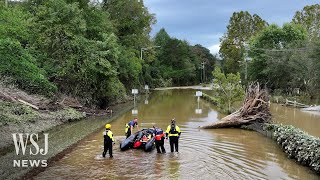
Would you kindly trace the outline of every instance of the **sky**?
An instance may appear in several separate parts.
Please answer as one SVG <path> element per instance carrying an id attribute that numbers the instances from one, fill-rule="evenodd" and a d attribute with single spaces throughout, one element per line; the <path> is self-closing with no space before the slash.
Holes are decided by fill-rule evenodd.
<path id="1" fill-rule="evenodd" d="M 165 28 L 169 35 L 176 38 L 188 41 L 191 45 L 200 44 L 209 49 L 212 54 L 218 53 L 220 44 L 219 39 L 226 31 L 226 27 L 233 12 L 248 11 L 251 15 L 256 14 L 269 23 L 275 23 L 279 25 L 291 21 L 296 11 L 302 10 L 304 6 L 320 3 L 320 0 L 144 0 L 144 3 L 150 12 L 156 15 L 157 22 L 153 27 L 151 34 L 152 38 L 161 28 Z"/>

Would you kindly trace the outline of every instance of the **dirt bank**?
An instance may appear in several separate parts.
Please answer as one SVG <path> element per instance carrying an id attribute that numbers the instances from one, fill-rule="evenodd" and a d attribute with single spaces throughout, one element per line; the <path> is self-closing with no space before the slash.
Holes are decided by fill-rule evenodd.
<path id="1" fill-rule="evenodd" d="M 19 89 L 12 85 L 8 85 L 4 82 L 0 81 L 0 137 L 1 135 L 0 144 L 0 156 L 5 154 L 13 149 L 12 133 L 40 133 L 67 122 L 77 121 L 88 116 L 101 116 L 112 115 L 113 111 L 112 107 L 102 110 L 91 109 L 83 106 L 74 98 L 63 95 L 49 98 L 33 94 L 29 94 Z"/>
<path id="2" fill-rule="evenodd" d="M 45 131 L 51 128 L 66 122 L 75 121 L 79 120 L 86 117 L 86 113 L 78 111 L 70 106 L 59 103 L 52 99 L 47 98 L 42 96 L 29 94 L 12 86 L 8 86 L 3 83 L 0 83 L 0 137 L 1 135 L 0 144 L 0 155 L 4 154 L 11 149 L 13 144 L 12 137 L 12 133 L 37 133 Z"/>
<path id="3" fill-rule="evenodd" d="M 30 166 L 22 168 L 13 167 L 13 160 L 20 160 L 24 159 L 29 160 L 47 160 L 48 168 L 55 161 L 59 160 L 66 154 L 73 150 L 81 140 L 100 129 L 103 128 L 105 123 L 110 122 L 118 117 L 132 108 L 132 104 L 130 101 L 129 103 L 121 104 L 111 107 L 114 111 L 113 116 L 92 116 L 79 121 L 69 122 L 56 126 L 44 132 L 49 134 L 48 141 L 48 152 L 45 156 L 37 155 L 18 155 L 13 151 L 9 152 L 4 155 L 0 156 L 0 179 L 30 179 L 37 174 L 45 169 L 47 167 L 39 167 L 35 168 Z M 44 143 L 43 139 L 38 140 L 38 144 L 42 147 Z M 28 150 L 31 146 L 30 144 L 26 149 Z M 43 135 L 39 135 L 40 137 Z"/>

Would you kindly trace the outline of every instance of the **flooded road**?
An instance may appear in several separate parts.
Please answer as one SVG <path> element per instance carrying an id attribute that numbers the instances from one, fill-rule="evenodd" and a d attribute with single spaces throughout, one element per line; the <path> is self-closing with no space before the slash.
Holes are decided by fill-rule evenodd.
<path id="1" fill-rule="evenodd" d="M 154 151 L 147 153 L 140 150 L 129 150 L 122 153 L 119 149 L 119 140 L 114 147 L 114 159 L 101 158 L 103 143 L 102 129 L 85 139 L 70 153 L 38 175 L 35 179 L 70 179 L 306 179 L 311 180 L 320 178 L 306 167 L 299 165 L 292 160 L 287 158 L 278 145 L 274 141 L 255 132 L 237 129 L 226 129 L 204 130 L 196 127 L 221 119 L 223 115 L 219 114 L 212 105 L 201 100 L 199 106 L 202 110 L 202 114 L 195 114 L 198 104 L 194 95 L 196 90 L 166 90 L 164 91 L 154 91 L 146 105 L 143 100 L 138 109 L 139 127 L 149 127 L 153 124 L 165 129 L 172 118 L 176 118 L 182 132 L 179 144 L 179 153 L 169 153 L 169 142 L 165 141 L 166 154 L 158 154 Z M 319 130 L 320 116 L 315 116 L 308 113 L 302 113 L 277 105 L 272 105 L 272 111 L 275 121 L 285 124 L 292 124 L 316 136 L 320 136 Z M 134 117 L 130 111 L 111 123 L 114 136 L 124 136 L 124 124 Z"/>

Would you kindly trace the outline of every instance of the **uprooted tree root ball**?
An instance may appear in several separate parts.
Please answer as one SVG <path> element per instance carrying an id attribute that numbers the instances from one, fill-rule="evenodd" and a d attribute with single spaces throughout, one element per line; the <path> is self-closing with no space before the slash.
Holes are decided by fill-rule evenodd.
<path id="1" fill-rule="evenodd" d="M 243 104 L 241 108 L 235 112 L 223 118 L 219 121 L 202 127 L 202 128 L 207 129 L 213 128 L 234 127 L 238 127 L 242 125 L 245 125 L 250 124 L 256 122 L 263 123 L 267 123 L 271 122 L 271 118 L 270 107 L 268 92 L 266 89 L 262 89 L 258 83 L 254 84 L 251 84 L 248 88 L 246 94 L 246 96 L 243 102 Z"/>

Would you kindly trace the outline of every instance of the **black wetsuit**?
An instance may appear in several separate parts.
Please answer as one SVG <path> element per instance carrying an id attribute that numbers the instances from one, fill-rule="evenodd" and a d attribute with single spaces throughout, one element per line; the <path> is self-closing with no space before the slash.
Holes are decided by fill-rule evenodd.
<path id="1" fill-rule="evenodd" d="M 110 130 L 106 130 L 104 136 L 104 147 L 103 156 L 104 158 L 106 154 L 109 149 L 109 156 L 112 157 L 113 157 L 112 151 L 113 141 L 113 135 L 111 131 Z"/>

